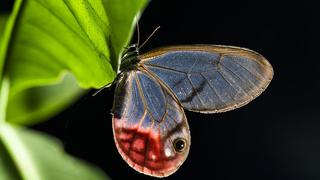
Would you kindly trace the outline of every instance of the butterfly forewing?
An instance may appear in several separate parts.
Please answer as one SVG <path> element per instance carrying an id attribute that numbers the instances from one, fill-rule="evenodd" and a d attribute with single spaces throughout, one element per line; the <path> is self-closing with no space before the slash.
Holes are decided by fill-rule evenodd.
<path id="1" fill-rule="evenodd" d="M 186 158 L 189 150 L 190 138 L 189 129 L 184 112 L 178 101 L 164 85 L 146 71 L 142 69 L 136 71 L 132 70 L 124 73 L 123 77 L 117 85 L 115 96 L 113 124 L 114 134 L 115 141 L 119 152 L 129 165 L 140 172 L 146 174 L 160 177 L 167 176 L 176 171 Z M 178 138 L 182 138 L 187 142 L 186 147 L 183 152 L 176 152 L 172 143 Z"/>
<path id="2" fill-rule="evenodd" d="M 264 57 L 257 53 L 247 49 L 227 46 L 205 45 L 196 45 L 192 46 L 177 46 L 162 48 L 139 56 L 141 61 L 140 66 L 156 76 L 173 92 L 183 107 L 189 110 L 206 113 L 222 112 L 234 109 L 246 104 L 256 97 L 267 87 L 273 76 L 273 71 L 272 67 Z"/>

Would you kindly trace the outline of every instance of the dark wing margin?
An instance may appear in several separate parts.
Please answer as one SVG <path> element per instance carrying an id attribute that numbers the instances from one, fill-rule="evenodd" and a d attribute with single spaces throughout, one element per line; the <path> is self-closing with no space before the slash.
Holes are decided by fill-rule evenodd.
<path id="1" fill-rule="evenodd" d="M 176 46 L 161 48 L 139 56 L 141 61 L 140 65 L 163 81 L 173 92 L 183 107 L 191 111 L 206 113 L 212 113 L 229 111 L 242 106 L 248 103 L 262 93 L 269 84 L 273 76 L 273 69 L 269 62 L 261 55 L 251 50 L 243 48 L 229 46 L 209 45 L 193 45 L 191 46 Z"/>

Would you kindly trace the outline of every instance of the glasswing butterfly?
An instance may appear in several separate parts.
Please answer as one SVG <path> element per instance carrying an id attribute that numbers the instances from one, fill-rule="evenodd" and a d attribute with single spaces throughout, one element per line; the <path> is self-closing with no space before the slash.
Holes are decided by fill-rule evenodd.
<path id="1" fill-rule="evenodd" d="M 239 47 L 216 45 L 188 45 L 164 47 L 139 55 L 139 45 L 135 45 L 133 51 L 127 50 L 122 59 L 115 92 L 113 110 L 113 130 L 116 147 L 124 160 L 134 169 L 144 174 L 157 177 L 169 176 L 177 170 L 187 158 L 191 142 L 190 132 L 184 109 L 202 113 L 216 113 L 229 111 L 245 105 L 262 93 L 269 84 L 273 76 L 273 69 L 269 62 L 261 55 L 251 50 Z"/>

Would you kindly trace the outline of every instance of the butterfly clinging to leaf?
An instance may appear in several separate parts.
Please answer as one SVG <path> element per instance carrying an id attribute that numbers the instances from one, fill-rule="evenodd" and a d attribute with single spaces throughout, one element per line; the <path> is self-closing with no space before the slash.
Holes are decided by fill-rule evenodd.
<path id="1" fill-rule="evenodd" d="M 251 50 L 239 47 L 215 45 L 189 45 L 164 47 L 139 55 L 139 45 L 132 51 L 127 51 L 122 58 L 115 93 L 113 109 L 113 130 L 116 147 L 124 160 L 134 169 L 144 174 L 157 177 L 169 176 L 179 168 L 188 156 L 191 142 L 191 138 L 188 123 L 183 109 L 203 113 L 216 113 L 228 111 L 244 106 L 263 92 L 270 82 L 273 76 L 273 69 L 269 62 L 261 55 Z"/>

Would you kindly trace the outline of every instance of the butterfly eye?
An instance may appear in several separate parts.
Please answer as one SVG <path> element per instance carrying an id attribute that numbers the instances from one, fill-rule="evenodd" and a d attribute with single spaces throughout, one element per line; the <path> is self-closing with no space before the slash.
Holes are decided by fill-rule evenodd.
<path id="1" fill-rule="evenodd" d="M 173 145 L 174 148 L 176 152 L 183 152 L 185 150 L 186 146 L 186 140 L 182 138 L 178 138 L 174 140 Z"/>

